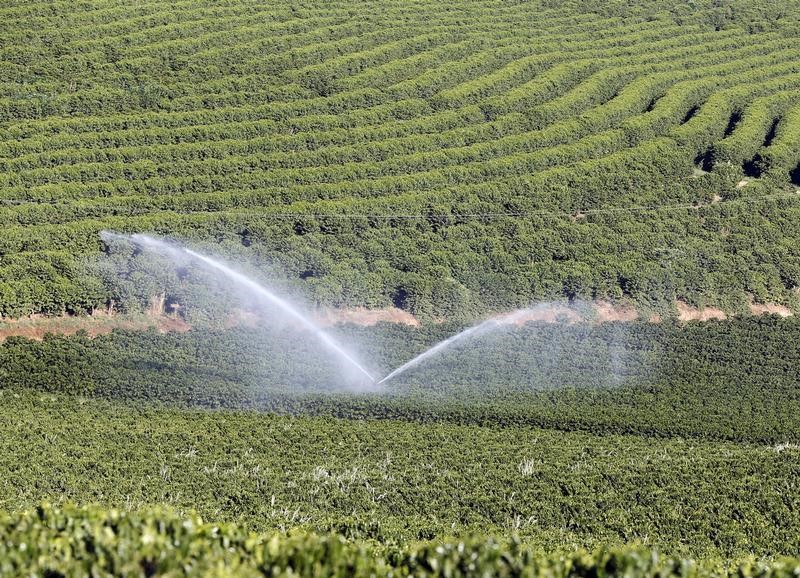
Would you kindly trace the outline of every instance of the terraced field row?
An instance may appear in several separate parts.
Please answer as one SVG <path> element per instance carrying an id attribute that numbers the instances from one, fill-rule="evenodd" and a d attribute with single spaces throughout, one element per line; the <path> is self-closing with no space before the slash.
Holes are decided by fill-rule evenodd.
<path id="1" fill-rule="evenodd" d="M 729 304 L 756 297 L 795 305 L 800 278 L 800 252 L 767 231 L 796 221 L 800 208 L 793 195 L 800 180 L 800 54 L 788 34 L 797 12 L 738 0 L 734 11 L 701 1 L 692 11 L 656 0 L 635 11 L 617 11 L 597 2 L 559 8 L 547 2 L 379 2 L 367 6 L 347 0 L 330 3 L 177 2 L 169 7 L 151 1 L 129 5 L 102 0 L 77 6 L 61 3 L 6 4 L 0 11 L 0 221 L 6 233 L 0 243 L 0 316 L 84 311 L 120 299 L 84 268 L 104 248 L 97 233 L 106 228 L 190 237 L 227 256 L 279 267 L 314 303 L 404 307 L 418 314 L 470 313 L 553 297 L 628 298 L 649 304 L 681 299 Z M 783 232 L 791 238 L 799 229 L 793 223 Z"/>

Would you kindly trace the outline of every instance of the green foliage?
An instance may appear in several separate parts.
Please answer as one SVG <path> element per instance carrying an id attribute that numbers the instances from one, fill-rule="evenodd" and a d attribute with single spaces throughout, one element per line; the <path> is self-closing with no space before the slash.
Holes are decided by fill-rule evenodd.
<path id="1" fill-rule="evenodd" d="M 800 147 L 800 106 L 795 106 L 776 124 L 774 137 L 770 144 L 759 153 L 754 162 L 760 172 L 770 176 L 776 177 L 779 181 L 786 181 L 789 176 L 798 185 L 797 170 L 800 165 L 800 155 L 798 151 Z"/>
<path id="2" fill-rule="evenodd" d="M 0 499 L 9 510 L 34 509 L 41 501 L 91 503 L 128 510 L 162 504 L 182 511 L 195 510 L 207 520 L 236 522 L 253 531 L 306 530 L 337 533 L 390 546 L 450 536 L 517 534 L 534 547 L 550 552 L 622 544 L 646 545 L 672 555 L 728 559 L 744 556 L 775 556 L 796 553 L 800 526 L 798 494 L 794 489 L 798 475 L 797 446 L 749 444 L 544 430 L 533 428 L 412 423 L 390 420 L 340 420 L 327 417 L 286 417 L 242 411 L 192 411 L 92 401 L 72 396 L 2 391 L 0 409 Z"/>
<path id="3" fill-rule="evenodd" d="M 678 556 L 774 556 L 798 553 L 799 321 L 767 318 L 683 326 L 672 324 L 528 325 L 481 339 L 404 375 L 377 393 L 342 392 L 337 366 L 309 336 L 288 327 L 220 331 L 233 304 L 199 271 L 101 240 L 101 230 L 165 234 L 229 260 L 316 306 L 401 307 L 422 319 L 422 327 L 339 328 L 383 374 L 478 317 L 544 300 L 622 300 L 666 317 L 679 300 L 744 312 L 751 301 L 797 306 L 800 283 L 800 136 L 798 4 L 776 0 L 569 0 L 416 2 L 288 1 L 81 3 L 10 0 L 0 10 L 0 316 L 82 315 L 98 308 L 140 312 L 154 296 L 174 304 L 198 330 L 183 334 L 119 332 L 96 338 L 7 339 L 0 347 L 0 507 L 14 512 L 0 516 L 0 575 L 94 575 L 633 576 L 785 578 L 799 574 L 796 561 L 725 565 L 660 557 L 650 547 Z M 160 504 L 238 525 L 214 525 L 144 506 Z M 43 501 L 93 503 L 118 510 L 35 507 Z M 648 548 L 575 553 L 575 549 L 626 544 Z"/>
<path id="4" fill-rule="evenodd" d="M 40 343 L 12 337 L 0 346 L 3 388 L 23 389 L 197 408 L 261 409 L 280 413 L 333 416 L 342 418 L 400 419 L 414 422 L 501 426 L 529 426 L 619 434 L 632 433 L 655 438 L 675 436 L 760 443 L 799 442 L 800 416 L 798 339 L 800 320 L 765 317 L 687 325 L 610 323 L 593 326 L 533 324 L 468 341 L 392 381 L 380 392 L 349 393 L 339 365 L 312 336 L 285 327 L 227 330 L 195 330 L 181 335 L 130 331 L 94 338 L 49 337 Z M 357 348 L 374 375 L 383 375 L 463 327 L 451 323 L 413 328 L 385 324 L 374 328 L 339 327 L 336 331 Z"/>
<path id="5" fill-rule="evenodd" d="M 797 91 L 787 91 L 756 99 L 747 108 L 730 136 L 715 144 L 712 148 L 711 156 L 714 163 L 727 163 L 742 165 L 747 161 L 752 159 L 767 140 L 772 140 L 774 127 L 779 118 L 798 100 Z"/>
<path id="6" fill-rule="evenodd" d="M 198 516 L 180 516 L 165 509 L 135 513 L 89 508 L 55 508 L 45 505 L 24 513 L 0 518 L 0 569 L 4 575 L 90 576 L 262 576 L 283 577 L 310 576 L 387 577 L 418 576 L 432 577 L 513 576 L 566 578 L 578 576 L 614 576 L 623 574 L 632 578 L 707 577 L 790 578 L 800 572 L 800 561 L 793 559 L 721 565 L 664 557 L 644 549 L 605 549 L 590 553 L 580 551 L 562 555 L 539 553 L 517 540 L 503 541 L 477 539 L 436 541 L 383 552 L 368 543 L 348 541 L 339 536 L 297 533 L 292 535 L 248 533 L 236 525 L 204 523 Z"/>
<path id="7" fill-rule="evenodd" d="M 798 285 L 797 203 L 785 193 L 798 176 L 792 107 L 800 80 L 799 51 L 789 43 L 798 8 L 773 0 L 673 3 L 663 1 L 554 3 L 544 0 L 508 4 L 490 0 L 455 4 L 351 3 L 186 3 L 171 11 L 157 5 L 13 5 L 3 8 L 3 78 L 0 94 L 0 317 L 83 312 L 129 299 L 83 265 L 101 256 L 100 229 L 159 232 L 206 244 L 209 251 L 247 262 L 295 282 L 316 305 L 397 305 L 425 318 L 458 317 L 564 296 L 630 298 L 648 306 L 667 307 L 675 291 L 692 300 L 726 305 L 743 299 L 747 277 L 760 276 L 758 299 L 788 303 Z M 667 270 L 655 264 L 664 246 L 686 248 Z M 744 171 L 765 177 L 744 192 L 735 188 Z M 701 177 L 694 171 L 696 163 L 717 169 Z M 768 231 L 773 223 L 783 229 L 782 242 Z M 720 270 L 702 266 L 710 254 Z M 640 206 L 666 207 L 642 213 Z"/>

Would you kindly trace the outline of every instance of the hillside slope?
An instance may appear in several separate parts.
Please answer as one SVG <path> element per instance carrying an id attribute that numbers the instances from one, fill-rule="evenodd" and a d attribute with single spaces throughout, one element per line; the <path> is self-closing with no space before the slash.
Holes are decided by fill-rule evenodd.
<path id="1" fill-rule="evenodd" d="M 800 51 L 793 42 L 799 13 L 797 2 L 593 2 L 403 1 L 213 2 L 205 0 L 123 3 L 101 0 L 85 3 L 7 2 L 0 10 L 3 79 L 0 94 L 0 316 L 87 311 L 119 302 L 127 293 L 84 267 L 106 250 L 100 230 L 145 231 L 191 239 L 216 253 L 274 272 L 318 305 L 400 307 L 421 317 L 451 317 L 528 304 L 539 298 L 630 298 L 652 307 L 679 299 L 736 309 L 752 299 L 796 306 L 800 272 L 800 204 L 795 198 L 800 158 Z M 172 298 L 186 300 L 177 283 L 158 286 Z"/>
<path id="2" fill-rule="evenodd" d="M 800 507 L 798 446 L 771 446 L 526 429 L 280 416 L 243 412 L 212 412 L 147 408 L 55 395 L 0 392 L 0 503 L 3 510 L 35 508 L 41 501 L 95 503 L 127 510 L 162 504 L 184 511 L 191 509 L 214 521 L 235 521 L 261 531 L 301 529 L 338 533 L 387 545 L 451 536 L 518 535 L 537 548 L 552 552 L 621 544 L 641 544 L 668 554 L 723 559 L 793 555 L 800 545 Z"/>

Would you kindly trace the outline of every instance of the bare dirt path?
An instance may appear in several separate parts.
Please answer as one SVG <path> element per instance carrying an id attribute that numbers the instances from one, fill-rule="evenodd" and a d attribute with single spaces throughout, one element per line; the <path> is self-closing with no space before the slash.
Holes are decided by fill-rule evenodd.
<path id="1" fill-rule="evenodd" d="M 134 315 L 126 315 L 102 311 L 88 316 L 33 316 L 29 318 L 0 320 L 0 342 L 11 336 L 18 336 L 40 340 L 47 334 L 72 335 L 82 330 L 92 337 L 109 333 L 115 329 L 142 330 L 153 328 L 161 332 L 181 332 L 191 330 L 191 325 L 178 316 L 166 314 L 154 308 L 150 312 Z M 641 314 L 632 304 L 621 304 L 600 300 L 581 308 L 574 308 L 565 303 L 555 303 L 537 307 L 516 318 L 516 322 L 577 323 L 631 322 L 640 318 Z M 348 323 L 366 327 L 383 322 L 417 326 L 422 323 L 410 313 L 397 308 L 369 309 L 360 307 L 343 309 L 328 308 L 317 311 L 314 316 L 316 322 L 324 327 Z M 698 308 L 682 301 L 675 301 L 676 318 L 682 322 L 718 320 L 726 320 L 730 316 L 724 311 L 715 307 Z M 776 314 L 786 318 L 794 313 L 786 306 L 774 303 L 757 303 L 750 301 L 749 310 L 752 315 Z M 258 318 L 245 312 L 236 312 L 225 324 L 226 329 L 237 326 L 255 326 L 260 322 Z M 647 321 L 657 323 L 662 320 L 662 316 L 656 314 L 649 317 Z"/>

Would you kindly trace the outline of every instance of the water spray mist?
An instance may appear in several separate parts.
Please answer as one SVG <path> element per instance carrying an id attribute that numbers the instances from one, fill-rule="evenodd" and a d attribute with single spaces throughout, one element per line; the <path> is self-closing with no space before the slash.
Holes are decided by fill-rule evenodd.
<path id="1" fill-rule="evenodd" d="M 160 253 L 173 259 L 183 256 L 188 257 L 215 272 L 220 273 L 234 283 L 276 306 L 314 334 L 324 345 L 371 383 L 375 384 L 375 378 L 352 355 L 297 308 L 289 302 L 255 281 L 212 258 L 187 248 L 172 244 L 149 236 L 138 234 L 127 236 L 108 232 L 104 232 L 101 237 L 106 240 L 111 239 L 126 240 L 140 246 Z"/>
<path id="2" fill-rule="evenodd" d="M 530 312 L 529 310 L 519 310 L 510 314 L 494 317 L 484 321 L 465 330 L 438 343 L 396 369 L 377 382 L 376 386 L 383 384 L 418 365 L 427 359 L 440 353 L 447 349 L 456 343 L 470 337 L 474 337 L 508 324 L 516 322 L 526 314 Z"/>

